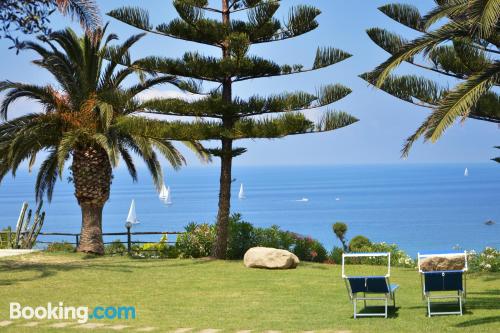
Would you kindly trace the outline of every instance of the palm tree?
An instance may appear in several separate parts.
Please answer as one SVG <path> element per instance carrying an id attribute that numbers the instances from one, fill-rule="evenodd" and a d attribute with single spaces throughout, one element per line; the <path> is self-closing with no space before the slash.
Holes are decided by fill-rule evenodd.
<path id="1" fill-rule="evenodd" d="M 72 156 L 71 171 L 76 197 L 82 213 L 81 237 L 78 251 L 99 254 L 103 254 L 102 227 L 102 210 L 109 197 L 113 169 L 122 158 L 132 178 L 137 180 L 137 173 L 131 153 L 140 156 L 147 166 L 158 190 L 163 182 L 162 170 L 158 158 L 157 151 L 176 169 L 186 162 L 183 157 L 172 144 L 169 138 L 179 137 L 187 139 L 186 144 L 202 157 L 206 156 L 201 146 L 189 137 L 189 125 L 178 122 L 170 124 L 164 121 L 144 118 L 137 115 L 141 101 L 135 96 L 154 85 L 164 83 L 181 84 L 174 76 L 163 75 L 149 76 L 142 73 L 140 82 L 127 88 L 122 87 L 122 83 L 134 72 L 128 49 L 144 35 L 134 35 L 120 45 L 112 46 L 108 44 L 118 36 L 111 34 L 104 40 L 105 27 L 90 37 L 86 35 L 80 38 L 70 29 L 52 33 L 48 38 L 42 38 L 46 46 L 33 42 L 25 42 L 22 47 L 36 52 L 42 57 L 33 63 L 50 72 L 59 85 L 59 89 L 50 85 L 42 86 L 6 81 L 0 82 L 0 92 L 7 92 L 0 106 L 0 116 L 4 121 L 0 126 L 0 179 L 11 170 L 14 176 L 21 162 L 28 160 L 31 169 L 39 152 L 47 152 L 39 169 L 35 187 L 36 197 L 38 201 L 46 194 L 50 202 L 57 178 L 62 176 L 65 165 Z M 7 120 L 9 105 L 20 98 L 28 98 L 41 104 L 44 111 L 24 115 Z M 126 68 L 118 68 L 117 61 L 128 63 Z"/>
<path id="2" fill-rule="evenodd" d="M 500 5 L 498 1 L 470 0 L 434 0 L 438 5 L 423 17 L 413 5 L 401 4 L 391 4 L 378 8 L 394 20 L 421 33 L 420 37 L 410 41 L 382 29 L 374 28 L 368 30 L 368 34 L 373 41 L 392 55 L 371 73 L 362 74 L 363 78 L 385 91 L 408 102 L 429 108 L 433 111 L 413 135 L 409 137 L 403 149 L 403 156 L 407 156 L 413 143 L 422 136 L 427 140 L 435 142 L 444 134 L 445 130 L 459 118 L 464 121 L 468 118 L 472 118 L 496 123 L 500 123 L 500 97 L 495 89 L 500 85 L 500 63 L 498 59 L 500 40 L 499 30 L 500 24 Z M 394 76 L 390 73 L 404 62 L 462 81 L 451 89 L 443 89 L 433 81 L 412 75 Z M 442 19 L 446 19 L 443 24 L 434 29 L 430 26 Z M 422 59 L 428 63 L 418 62 Z"/>
<path id="3" fill-rule="evenodd" d="M 64 15 L 70 15 L 70 16 L 78 19 L 81 26 L 88 32 L 92 32 L 97 30 L 102 26 L 102 22 L 97 4 L 94 0 L 55 0 L 58 10 Z"/>

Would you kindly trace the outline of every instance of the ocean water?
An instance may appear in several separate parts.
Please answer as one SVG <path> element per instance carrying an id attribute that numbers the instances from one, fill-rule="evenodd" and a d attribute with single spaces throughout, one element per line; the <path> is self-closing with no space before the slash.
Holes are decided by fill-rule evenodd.
<path id="1" fill-rule="evenodd" d="M 234 167 L 232 211 L 241 213 L 244 219 L 258 226 L 278 225 L 282 228 L 318 239 L 328 248 L 340 244 L 330 228 L 337 220 L 348 224 L 347 239 L 362 234 L 373 240 L 397 244 L 413 256 L 419 251 L 435 251 L 450 250 L 454 247 L 479 250 L 487 246 L 500 247 L 500 166 L 494 163 L 468 165 L 456 164 L 419 165 L 411 164 L 388 165 L 244 167 Z M 166 206 L 159 200 L 146 169 L 139 171 L 139 182 L 133 183 L 125 170 L 119 169 L 115 172 L 110 200 L 105 206 L 103 228 L 105 232 L 125 231 L 124 225 L 131 200 L 135 198 L 139 223 L 133 227 L 133 231 L 181 231 L 189 221 L 214 223 L 217 210 L 218 186 L 218 169 L 214 167 L 186 168 L 178 172 L 167 171 L 166 182 L 171 188 L 173 205 Z M 46 217 L 43 232 L 80 232 L 80 211 L 73 194 L 73 185 L 64 180 L 57 183 L 53 202 L 45 204 Z M 14 180 L 8 176 L 0 186 L 0 228 L 15 225 L 22 202 L 27 200 L 33 206 L 35 175 L 20 170 Z M 246 198 L 240 201 L 237 197 L 240 183 L 244 183 Z M 43 240 L 65 240 L 61 235 Z M 495 220 L 496 224 L 489 226 L 483 223 L 488 220 Z M 470 175 L 464 178 L 464 170 L 467 165 Z M 154 236 L 140 240 L 155 240 Z"/>

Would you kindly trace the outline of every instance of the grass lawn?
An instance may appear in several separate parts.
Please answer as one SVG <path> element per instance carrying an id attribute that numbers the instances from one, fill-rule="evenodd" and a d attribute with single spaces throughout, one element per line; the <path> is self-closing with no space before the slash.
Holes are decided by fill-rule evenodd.
<path id="1" fill-rule="evenodd" d="M 427 318 L 425 304 L 421 299 L 418 273 L 414 269 L 393 268 L 391 282 L 401 284 L 397 296 L 397 309 L 389 319 L 377 318 L 352 319 L 352 306 L 348 299 L 343 281 L 340 277 L 340 265 L 302 264 L 295 270 L 272 271 L 245 268 L 241 262 L 198 260 L 140 260 L 121 257 L 86 258 L 78 254 L 59 254 L 37 253 L 28 255 L 0 259 L 0 322 L 8 320 L 9 302 L 18 302 L 25 306 L 45 306 L 49 302 L 56 304 L 62 301 L 66 305 L 95 307 L 99 305 L 136 306 L 138 317 L 134 320 L 102 320 L 93 322 L 130 325 L 120 332 L 135 331 L 139 328 L 155 327 L 154 332 L 166 332 L 181 328 L 193 328 L 193 332 L 211 328 L 229 332 L 244 330 L 259 332 L 271 330 L 286 332 L 308 331 L 325 332 L 347 331 L 356 332 L 500 332 L 500 273 L 470 275 L 467 281 L 468 297 L 463 316 L 453 315 Z M 101 328 L 95 330 L 72 328 L 50 328 L 52 321 L 44 321 L 36 327 L 22 327 L 28 322 L 17 319 L 13 324 L 0 328 L 2 332 L 69 332 L 112 331 Z M 352 266 L 359 270 L 368 268 Z"/>

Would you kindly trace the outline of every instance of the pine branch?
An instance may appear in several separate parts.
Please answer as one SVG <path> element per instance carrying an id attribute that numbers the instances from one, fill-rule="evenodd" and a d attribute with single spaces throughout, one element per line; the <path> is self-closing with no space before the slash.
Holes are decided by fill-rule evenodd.
<path id="1" fill-rule="evenodd" d="M 390 75 L 384 82 L 380 89 L 400 99 L 413 104 L 430 108 L 436 105 L 440 99 L 447 93 L 447 90 L 439 87 L 437 83 L 431 80 L 425 78 L 412 75 L 406 75 L 400 76 Z M 376 83 L 376 79 L 372 75 L 372 73 L 365 73 L 359 76 L 369 83 L 373 85 Z M 416 100 L 423 102 L 423 103 L 416 102 Z"/>
<path id="2" fill-rule="evenodd" d="M 359 119 L 344 112 L 338 111 L 328 111 L 318 122 L 315 126 L 314 132 L 323 132 L 335 130 L 341 128 L 346 127 L 359 121 Z"/>
<path id="3" fill-rule="evenodd" d="M 153 27 L 150 22 L 149 15 L 148 11 L 144 9 L 137 7 L 122 7 L 111 11 L 107 13 L 107 15 L 125 23 L 132 26 L 145 31 L 152 32 Z"/>
<path id="4" fill-rule="evenodd" d="M 142 112 L 176 116 L 208 117 L 221 119 L 227 115 L 237 118 L 248 117 L 265 114 L 304 111 L 329 105 L 347 96 L 352 91 L 348 88 L 337 84 L 320 87 L 315 95 L 303 92 L 285 93 L 264 98 L 259 96 L 252 96 L 246 101 L 240 99 L 236 99 L 230 104 L 224 102 L 219 94 L 214 95 L 195 101 L 187 101 L 173 98 L 167 99 L 156 98 L 145 101 L 138 107 Z"/>
<path id="5" fill-rule="evenodd" d="M 351 57 L 352 55 L 348 53 L 338 49 L 331 47 L 325 47 L 323 48 L 317 48 L 316 54 L 313 65 L 309 68 L 305 69 L 300 65 L 281 65 L 281 71 L 264 75 L 243 77 L 234 79 L 234 83 L 235 82 L 264 77 L 271 77 L 288 75 L 309 72 L 313 71 L 330 66 L 337 63 L 342 61 Z"/>
<path id="6" fill-rule="evenodd" d="M 366 30 L 366 31 L 371 40 L 380 47 L 392 55 L 400 51 L 409 41 L 396 34 L 390 32 L 385 29 L 379 28 L 370 28 Z M 406 61 L 413 62 L 413 58 L 411 57 Z"/>
<path id="7" fill-rule="evenodd" d="M 221 138 L 223 130 L 219 123 L 199 120 L 191 122 L 179 121 L 167 121 L 155 119 L 150 119 L 139 116 L 134 116 L 130 117 L 122 117 L 118 118 L 112 128 L 118 132 L 129 133 L 132 135 L 138 135 L 149 138 L 177 141 L 209 140 Z"/>
<path id="8" fill-rule="evenodd" d="M 424 22 L 423 21 L 420 13 L 417 7 L 407 4 L 389 4 L 377 8 L 383 13 L 394 20 L 412 29 L 416 30 L 420 32 L 425 32 Z"/>

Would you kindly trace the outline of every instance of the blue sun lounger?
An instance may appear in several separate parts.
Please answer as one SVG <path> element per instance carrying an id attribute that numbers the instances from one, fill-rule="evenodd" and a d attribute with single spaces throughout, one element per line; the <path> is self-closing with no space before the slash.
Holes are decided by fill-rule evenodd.
<path id="1" fill-rule="evenodd" d="M 348 253 L 342 255 L 342 274 L 348 293 L 349 298 L 353 305 L 353 314 L 354 318 L 365 316 L 382 316 L 387 318 L 388 312 L 388 303 L 392 300 L 394 309 L 396 305 L 395 300 L 395 292 L 399 286 L 395 284 L 391 284 L 389 280 L 390 274 L 390 253 Z M 354 257 L 387 257 L 388 265 L 388 270 L 386 276 L 349 276 L 345 274 L 345 259 Z M 366 310 L 366 301 L 379 300 L 384 301 L 384 307 L 385 311 L 382 313 L 357 313 L 357 301 L 363 301 Z M 367 296 L 367 294 L 372 294 L 372 296 Z"/>
<path id="2" fill-rule="evenodd" d="M 458 314 L 463 315 L 463 303 L 465 303 L 466 289 L 467 254 L 465 252 L 445 253 L 432 253 L 426 254 L 418 253 L 418 265 L 421 276 L 422 293 L 423 299 L 427 300 L 427 306 L 428 316 L 437 315 Z M 426 267 L 425 260 L 433 257 L 444 258 L 451 256 L 456 257 L 463 257 L 463 266 L 461 269 L 449 270 L 441 270 L 434 267 Z M 440 312 L 432 311 L 432 301 L 439 299 L 456 299 L 458 304 L 459 310 L 455 311 Z"/>

